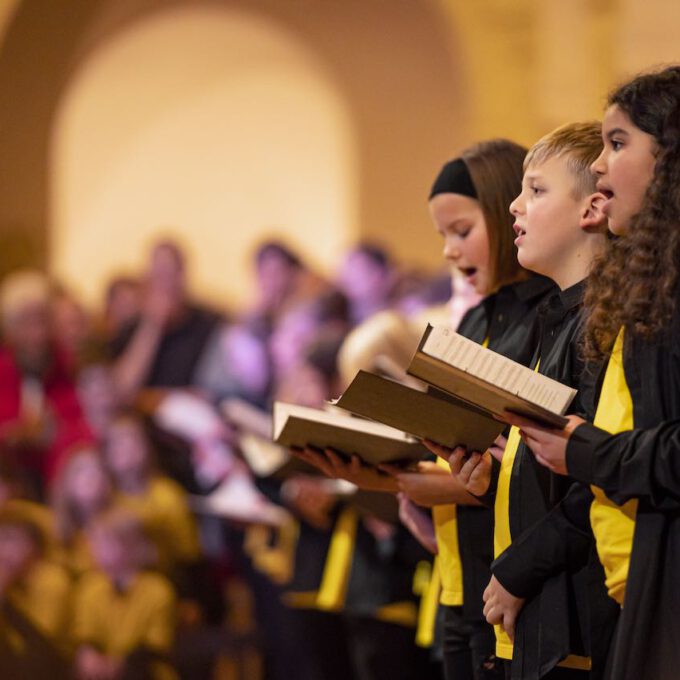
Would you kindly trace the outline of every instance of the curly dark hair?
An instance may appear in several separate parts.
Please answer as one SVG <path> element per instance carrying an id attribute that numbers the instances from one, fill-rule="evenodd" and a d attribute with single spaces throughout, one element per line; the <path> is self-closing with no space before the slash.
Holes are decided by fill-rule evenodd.
<path id="1" fill-rule="evenodd" d="M 610 351 L 621 328 L 647 339 L 655 337 L 667 327 L 675 309 L 680 265 L 680 64 L 642 74 L 613 91 L 608 98 L 608 106 L 617 105 L 637 128 L 654 137 L 657 145 L 654 173 L 638 214 L 634 216 L 625 236 L 610 239 L 604 251 L 595 262 L 588 280 L 585 297 L 584 354 L 589 358 L 598 359 Z"/>

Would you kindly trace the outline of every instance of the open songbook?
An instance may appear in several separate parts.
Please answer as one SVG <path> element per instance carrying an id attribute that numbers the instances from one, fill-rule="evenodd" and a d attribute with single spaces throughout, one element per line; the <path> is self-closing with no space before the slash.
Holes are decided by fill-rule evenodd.
<path id="1" fill-rule="evenodd" d="M 576 390 L 523 366 L 464 337 L 447 327 L 428 325 L 409 367 L 408 373 L 442 390 L 491 414 L 501 416 L 506 412 L 517 413 L 549 426 L 563 428 L 567 422 L 564 414 L 576 394 Z"/>
<path id="2" fill-rule="evenodd" d="M 415 460 L 419 460 L 429 453 L 425 446 L 414 438 L 401 431 L 383 424 L 352 416 L 341 412 L 320 410 L 281 402 L 274 402 L 273 439 L 277 444 L 288 447 L 300 447 L 311 446 L 321 449 L 332 448 L 346 455 L 356 454 L 365 462 L 375 465 L 382 463 Z"/>
<path id="3" fill-rule="evenodd" d="M 421 391 L 384 377 L 361 370 L 335 404 L 356 414 L 375 420 L 423 439 L 429 439 L 450 448 L 460 445 L 466 446 L 468 450 L 483 451 L 487 450 L 504 428 L 503 424 L 487 413 L 437 390 Z"/>

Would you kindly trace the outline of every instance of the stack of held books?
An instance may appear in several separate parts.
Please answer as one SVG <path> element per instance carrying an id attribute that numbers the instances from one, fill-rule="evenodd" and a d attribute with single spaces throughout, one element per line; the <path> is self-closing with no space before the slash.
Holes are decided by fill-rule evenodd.
<path id="1" fill-rule="evenodd" d="M 567 422 L 564 414 L 577 391 L 538 373 L 458 334 L 448 327 L 428 325 L 407 372 L 427 384 L 425 391 L 361 370 L 335 405 L 363 418 L 338 413 L 279 403 L 274 408 L 274 441 L 283 446 L 296 447 L 312 446 L 321 449 L 329 447 L 345 454 L 356 454 L 366 462 L 373 464 L 422 458 L 427 452 L 419 440 L 428 439 L 451 448 L 461 444 L 469 450 L 486 451 L 505 427 L 499 419 L 509 412 L 525 416 L 550 427 L 563 428 Z"/>
<path id="2" fill-rule="evenodd" d="M 448 327 L 433 327 L 428 325 L 407 372 L 427 384 L 427 391 L 421 391 L 372 373 L 360 371 L 336 404 L 352 412 L 402 430 L 422 439 L 428 439 L 452 448 L 461 444 L 469 450 L 485 451 L 505 427 L 498 419 L 508 412 L 520 414 L 552 427 L 561 428 L 567 423 L 564 414 L 577 391 L 540 374 L 456 333 Z"/>

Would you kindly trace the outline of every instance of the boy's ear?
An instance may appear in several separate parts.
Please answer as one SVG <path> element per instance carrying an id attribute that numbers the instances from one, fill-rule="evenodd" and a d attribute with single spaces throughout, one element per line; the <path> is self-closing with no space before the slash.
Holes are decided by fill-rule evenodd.
<path id="1" fill-rule="evenodd" d="M 591 194 L 584 200 L 580 218 L 580 222 L 579 226 L 583 229 L 589 231 L 605 231 L 607 227 L 607 221 L 606 216 L 602 211 L 602 206 L 608 198 L 600 192 L 596 192 Z"/>

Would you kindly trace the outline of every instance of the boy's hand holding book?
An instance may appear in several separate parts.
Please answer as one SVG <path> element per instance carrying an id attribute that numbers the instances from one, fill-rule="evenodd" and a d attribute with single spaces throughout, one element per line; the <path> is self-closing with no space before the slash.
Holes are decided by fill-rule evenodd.
<path id="1" fill-rule="evenodd" d="M 519 428 L 521 437 L 532 452 L 540 464 L 557 474 L 567 475 L 566 456 L 567 444 L 574 431 L 586 421 L 575 415 L 566 416 L 568 421 L 563 430 L 549 429 L 530 419 L 510 413 L 506 416 L 508 423 Z"/>
<path id="2" fill-rule="evenodd" d="M 487 492 L 491 483 L 492 465 L 492 457 L 489 451 L 483 453 L 475 452 L 468 456 L 466 450 L 459 446 L 452 454 L 449 459 L 449 464 L 451 473 L 465 488 L 470 493 L 475 496 L 484 496 Z"/>

